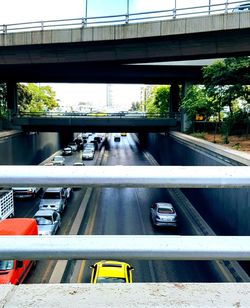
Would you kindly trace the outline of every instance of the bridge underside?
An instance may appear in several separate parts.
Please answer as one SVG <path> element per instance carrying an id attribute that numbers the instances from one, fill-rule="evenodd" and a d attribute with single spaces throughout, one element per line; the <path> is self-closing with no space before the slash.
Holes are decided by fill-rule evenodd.
<path id="1" fill-rule="evenodd" d="M 49 64 L 39 64 L 17 65 L 0 65 L 0 81 L 11 81 L 16 82 L 20 81 L 25 82 L 56 82 L 89 83 L 121 83 L 132 84 L 137 83 L 160 84 L 170 84 L 174 82 L 182 83 L 185 80 L 191 80 L 196 83 L 202 83 L 202 77 L 201 66 L 171 66 L 149 65 L 123 65 L 99 63 L 100 64 L 67 63 L 53 63 Z"/>
<path id="2" fill-rule="evenodd" d="M 62 132 L 66 131 L 79 132 L 84 131 L 107 132 L 164 132 L 169 131 L 170 128 L 177 128 L 177 120 L 173 119 L 168 119 L 162 118 L 158 119 L 132 118 L 108 118 L 103 117 L 92 119 L 94 118 L 87 118 L 77 117 L 71 118 L 67 117 L 49 118 L 41 117 L 39 118 L 16 118 L 12 121 L 14 125 L 21 126 L 24 131 L 52 132 Z"/>

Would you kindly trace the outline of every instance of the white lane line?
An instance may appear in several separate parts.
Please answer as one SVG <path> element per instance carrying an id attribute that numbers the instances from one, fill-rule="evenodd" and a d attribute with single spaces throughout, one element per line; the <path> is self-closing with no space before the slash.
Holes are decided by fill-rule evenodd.
<path id="1" fill-rule="evenodd" d="M 83 219 L 84 214 L 93 189 L 94 188 L 87 188 L 86 192 L 83 199 L 81 203 L 78 211 L 76 215 L 76 217 L 69 233 L 69 235 L 77 235 L 80 225 Z M 69 260 L 59 260 L 56 265 L 50 278 L 49 283 L 60 283 L 66 268 L 68 261 Z"/>

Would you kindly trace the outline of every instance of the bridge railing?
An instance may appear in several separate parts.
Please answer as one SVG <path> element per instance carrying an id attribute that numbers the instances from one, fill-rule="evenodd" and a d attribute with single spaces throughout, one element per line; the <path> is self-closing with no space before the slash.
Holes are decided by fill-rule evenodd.
<path id="1" fill-rule="evenodd" d="M 100 111 L 94 112 L 72 112 L 52 111 L 50 112 L 20 112 L 14 116 L 17 117 L 34 118 L 38 117 L 53 118 L 63 117 L 72 118 L 80 117 L 87 118 L 91 117 L 95 118 L 98 117 L 125 118 L 123 117 L 130 118 L 152 118 L 150 119 L 159 118 L 169 118 L 179 120 L 180 118 L 180 113 L 178 112 L 154 113 L 156 112 L 129 112 L 125 111 L 117 112 L 104 112 Z"/>
<path id="2" fill-rule="evenodd" d="M 178 6 L 171 9 L 143 12 L 133 13 L 127 12 L 123 14 L 116 15 L 98 16 L 89 17 L 87 16 L 79 18 L 63 19 L 55 20 L 35 21 L 0 25 L 0 33 L 5 34 L 14 32 L 35 31 L 39 31 L 57 29 L 68 29 L 108 25 L 135 23 L 147 21 L 162 20 L 198 16 L 204 16 L 212 14 L 217 14 L 235 12 L 243 12 L 244 10 L 237 9 L 241 4 L 246 4 L 246 0 L 240 1 L 229 1 L 227 0 L 220 3 L 211 4 L 209 0 L 207 5 L 179 8 Z"/>
<path id="3" fill-rule="evenodd" d="M 47 259 L 58 259 L 62 260 L 75 259 L 107 259 L 111 258 L 161 260 L 250 260 L 250 236 L 162 236 L 142 235 L 122 236 L 116 235 L 82 236 L 78 235 L 72 236 L 62 236 L 41 237 L 29 236 L 0 236 L 0 259 L 32 259 L 36 260 Z M 23 186 L 62 186 L 66 187 L 75 186 L 118 187 L 191 187 L 195 188 L 202 187 L 235 188 L 250 187 L 250 167 L 208 166 L 114 166 L 85 166 L 83 171 L 82 167 L 66 166 L 56 168 L 48 166 L 0 166 L 0 186 L 6 187 L 12 187 L 22 183 Z"/>

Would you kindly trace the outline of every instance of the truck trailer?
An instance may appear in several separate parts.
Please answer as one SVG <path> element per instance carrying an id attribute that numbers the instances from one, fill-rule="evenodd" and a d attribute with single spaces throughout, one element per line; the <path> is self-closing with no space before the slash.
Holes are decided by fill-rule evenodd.
<path id="1" fill-rule="evenodd" d="M 13 191 L 11 190 L 0 190 L 0 220 L 3 220 L 9 217 L 14 217 L 14 204 Z"/>

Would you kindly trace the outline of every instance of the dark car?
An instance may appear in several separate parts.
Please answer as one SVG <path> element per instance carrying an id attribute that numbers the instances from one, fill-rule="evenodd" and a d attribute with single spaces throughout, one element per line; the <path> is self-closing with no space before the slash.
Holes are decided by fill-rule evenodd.
<path id="1" fill-rule="evenodd" d="M 70 147 L 65 147 L 64 149 L 63 147 L 62 155 L 65 156 L 72 155 L 72 148 Z"/>

